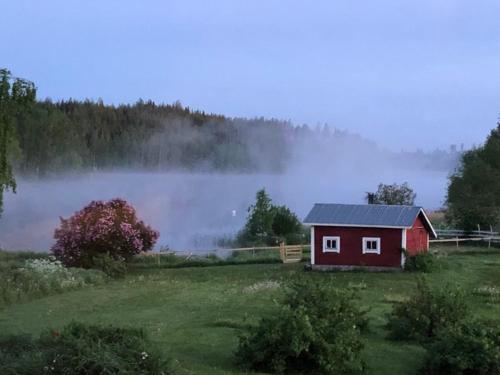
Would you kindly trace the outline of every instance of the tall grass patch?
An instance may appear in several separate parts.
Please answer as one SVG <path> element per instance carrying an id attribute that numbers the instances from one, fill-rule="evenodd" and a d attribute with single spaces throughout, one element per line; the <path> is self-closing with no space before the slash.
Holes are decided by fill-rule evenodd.
<path id="1" fill-rule="evenodd" d="M 14 256 L 9 257 L 3 257 L 8 261 L 0 263 L 0 307 L 18 301 L 22 301 L 31 298 L 39 297 L 64 291 L 80 288 L 84 286 L 102 284 L 106 282 L 108 278 L 103 272 L 96 270 L 87 270 L 75 268 L 65 268 L 62 263 L 50 257 L 46 257 L 26 258 L 22 255 L 19 259 Z"/>

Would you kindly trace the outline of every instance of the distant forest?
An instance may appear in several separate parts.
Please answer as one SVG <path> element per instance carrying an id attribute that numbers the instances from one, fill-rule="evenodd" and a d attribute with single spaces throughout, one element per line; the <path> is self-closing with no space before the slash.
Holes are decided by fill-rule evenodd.
<path id="1" fill-rule="evenodd" d="M 106 105 L 99 101 L 77 101 L 73 100 L 57 102 L 46 100 L 36 102 L 31 108 L 18 114 L 13 122 L 16 137 L 10 145 L 10 159 L 17 173 L 41 177 L 60 172 L 124 168 L 156 171 L 177 170 L 213 170 L 227 172 L 266 172 L 275 173 L 284 171 L 295 155 L 333 149 L 353 152 L 357 150 L 375 150 L 386 159 L 437 170 L 451 170 L 456 164 L 459 154 L 456 150 L 425 152 L 406 152 L 392 153 L 379 149 L 375 144 L 355 135 L 321 126 L 313 128 L 306 126 L 295 126 L 288 121 L 259 118 L 250 119 L 234 118 L 192 110 L 177 103 L 170 105 L 158 105 L 150 101 L 139 101 L 132 105 Z"/>

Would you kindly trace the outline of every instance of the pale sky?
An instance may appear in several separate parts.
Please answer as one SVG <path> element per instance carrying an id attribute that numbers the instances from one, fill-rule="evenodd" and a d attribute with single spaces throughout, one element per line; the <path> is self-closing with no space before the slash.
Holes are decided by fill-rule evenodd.
<path id="1" fill-rule="evenodd" d="M 482 142 L 496 123 L 500 109 L 500 0 L 372 0 L 368 1 L 216 0 L 212 1 L 94 0 L 0 0 L 0 66 L 10 69 L 14 75 L 30 79 L 39 87 L 39 98 L 66 99 L 102 98 L 106 103 L 131 103 L 140 98 L 169 103 L 179 100 L 190 107 L 231 116 L 280 118 L 313 125 L 324 123 L 362 135 L 392 149 L 427 149 L 463 143 L 467 146 Z"/>

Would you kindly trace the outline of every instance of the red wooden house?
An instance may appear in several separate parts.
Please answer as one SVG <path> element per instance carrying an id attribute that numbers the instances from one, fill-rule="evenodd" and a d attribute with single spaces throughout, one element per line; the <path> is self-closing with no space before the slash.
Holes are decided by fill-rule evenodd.
<path id="1" fill-rule="evenodd" d="M 437 236 L 425 212 L 421 207 L 396 205 L 379 205 L 315 204 L 303 222 L 311 227 L 311 264 L 314 269 L 340 269 L 369 268 L 382 270 L 387 269 L 395 269 L 404 267 L 405 257 L 403 249 L 410 255 L 428 251 L 429 247 L 429 238 L 436 238 Z"/>

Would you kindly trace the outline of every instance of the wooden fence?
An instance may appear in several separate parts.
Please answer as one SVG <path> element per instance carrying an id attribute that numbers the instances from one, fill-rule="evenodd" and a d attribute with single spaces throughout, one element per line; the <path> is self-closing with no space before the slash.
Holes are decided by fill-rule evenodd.
<path id="1" fill-rule="evenodd" d="M 500 244 L 500 234 L 493 231 L 490 227 L 490 231 L 482 231 L 479 227 L 477 231 L 466 231 L 454 229 L 436 230 L 438 238 L 428 241 L 431 243 L 454 243 L 458 249 L 460 243 L 467 242 L 478 242 L 483 241 L 487 242 L 489 248 L 493 244 Z M 278 246 L 267 246 L 251 247 L 233 248 L 229 249 L 223 248 L 214 250 L 215 253 L 219 252 L 228 253 L 244 251 L 252 252 L 253 256 L 260 251 L 266 250 L 279 251 L 280 257 L 283 263 L 289 263 L 300 262 L 303 258 L 303 254 L 304 250 L 309 249 L 311 245 L 286 245 L 282 243 Z M 160 257 L 163 255 L 174 255 L 184 257 L 189 259 L 196 255 L 196 253 L 187 251 L 172 251 L 149 252 L 141 255 L 152 255 L 157 257 L 158 264 L 160 264 Z"/>
<path id="2" fill-rule="evenodd" d="M 284 264 L 285 263 L 294 263 L 299 262 L 302 260 L 302 256 L 303 246 L 301 245 L 286 245 L 282 242 L 280 245 L 280 257 Z"/>
<path id="3" fill-rule="evenodd" d="M 440 237 L 446 238 L 453 237 L 498 237 L 499 233 L 492 230 L 488 231 L 481 230 L 473 231 L 468 231 L 453 229 L 443 229 L 439 230 L 436 230 L 436 234 Z"/>
<path id="4" fill-rule="evenodd" d="M 215 249 L 212 253 L 222 252 L 226 253 L 239 252 L 241 251 L 252 252 L 254 257 L 259 251 L 269 250 L 274 251 L 279 251 L 280 259 L 285 263 L 289 263 L 300 262 L 303 257 L 303 250 L 309 249 L 311 245 L 287 245 L 281 242 L 279 246 L 263 246 L 253 247 L 231 248 L 227 248 Z M 148 252 L 140 254 L 143 256 L 155 256 L 159 265 L 161 261 L 160 258 L 163 256 L 172 255 L 184 257 L 188 260 L 196 255 L 196 253 L 188 251 L 171 251 L 173 250 L 163 251 L 158 252 Z"/>
<path id="5" fill-rule="evenodd" d="M 488 242 L 488 247 L 491 247 L 492 244 L 500 243 L 500 237 L 498 232 L 493 231 L 491 225 L 489 231 L 484 231 L 478 226 L 478 231 L 468 231 L 453 229 L 440 230 L 436 230 L 436 234 L 438 235 L 438 239 L 430 240 L 429 243 L 455 243 L 457 248 L 459 247 L 459 243 L 464 242 L 479 242 L 481 241 Z"/>
<path id="6" fill-rule="evenodd" d="M 255 255 L 256 251 L 263 250 L 279 250 L 280 258 L 283 263 L 291 263 L 300 262 L 303 257 L 303 250 L 309 248 L 311 245 L 287 245 L 283 242 L 278 246 L 256 247 L 237 248 L 229 249 L 221 249 L 226 252 L 251 251 Z"/>

